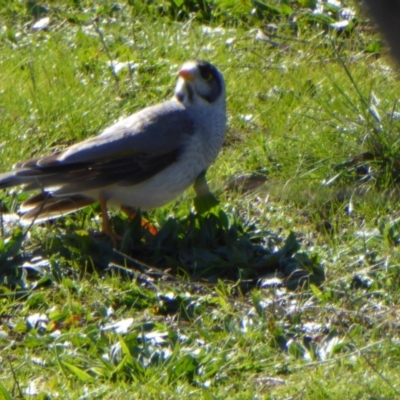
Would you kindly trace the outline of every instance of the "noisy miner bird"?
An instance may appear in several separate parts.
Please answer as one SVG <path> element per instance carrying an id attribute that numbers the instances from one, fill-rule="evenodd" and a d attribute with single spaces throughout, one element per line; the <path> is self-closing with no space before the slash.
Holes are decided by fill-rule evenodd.
<path id="1" fill-rule="evenodd" d="M 208 194 L 208 188 L 205 178 L 205 172 L 218 155 L 224 140 L 226 125 L 225 83 L 222 75 L 216 67 L 206 61 L 188 61 L 181 67 L 172 99 L 144 109 L 110 126 L 98 135 L 71 146 L 57 153 L 17 163 L 11 172 L 0 174 L 0 189 L 24 184 L 24 191 L 41 190 L 21 204 L 22 222 L 41 222 L 64 215 L 98 201 L 101 205 L 103 221 L 103 232 L 111 234 L 107 211 L 107 205 L 129 209 L 148 210 L 163 206 L 173 200 L 193 183 L 198 196 Z"/>

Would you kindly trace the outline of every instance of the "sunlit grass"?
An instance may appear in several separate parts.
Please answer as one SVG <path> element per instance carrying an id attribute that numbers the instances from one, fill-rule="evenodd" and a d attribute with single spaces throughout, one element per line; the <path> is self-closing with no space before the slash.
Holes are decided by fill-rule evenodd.
<path id="1" fill-rule="evenodd" d="M 125 257 L 115 253 L 108 242 L 88 233 L 100 230 L 99 209 L 95 206 L 42 226 L 32 227 L 26 237 L 7 222 L 1 247 L 0 330 L 1 361 L 0 396 L 15 398 L 34 394 L 39 398 L 233 398 L 397 398 L 399 262 L 397 247 L 400 241 L 397 204 L 399 82 L 388 58 L 364 51 L 377 37 L 361 22 L 348 32 L 338 32 L 318 23 L 289 23 L 287 16 L 274 20 L 278 29 L 267 41 L 257 30 L 261 27 L 270 32 L 256 17 L 239 18 L 242 10 L 226 7 L 233 17 L 207 22 L 197 18 L 173 19 L 154 8 L 125 5 L 115 11 L 108 2 L 51 5 L 49 29 L 32 31 L 32 18 L 22 1 L 13 1 L 0 12 L 5 22 L 0 31 L 0 169 L 7 172 L 16 161 L 57 150 L 96 134 L 116 119 L 171 97 L 177 70 L 185 59 L 204 58 L 219 66 L 227 82 L 229 124 L 226 143 L 207 177 L 221 204 L 209 215 L 194 217 L 192 189 L 175 202 L 147 215 L 165 237 L 151 238 L 113 210 L 115 228 L 126 233 L 122 247 Z M 257 192 L 232 189 L 232 178 L 256 173 L 266 180 Z M 321 288 L 300 286 L 299 265 L 317 274 L 324 269 L 325 279 Z M 1 194 L 5 211 L 14 211 L 24 196 L 18 188 Z M 110 60 L 132 65 L 114 74 L 109 67 Z M 276 274 L 278 286 L 266 284 Z"/>

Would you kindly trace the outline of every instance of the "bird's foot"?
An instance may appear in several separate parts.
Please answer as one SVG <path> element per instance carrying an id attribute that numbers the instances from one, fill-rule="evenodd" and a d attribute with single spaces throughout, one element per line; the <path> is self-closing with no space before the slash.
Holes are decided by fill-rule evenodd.
<path id="1" fill-rule="evenodd" d="M 154 236 L 158 233 L 158 229 L 145 218 L 141 215 L 140 214 L 141 222 L 141 226 L 151 234 Z M 127 206 L 121 206 L 121 210 L 130 218 L 133 219 L 137 217 L 138 213 L 136 210 Z"/>

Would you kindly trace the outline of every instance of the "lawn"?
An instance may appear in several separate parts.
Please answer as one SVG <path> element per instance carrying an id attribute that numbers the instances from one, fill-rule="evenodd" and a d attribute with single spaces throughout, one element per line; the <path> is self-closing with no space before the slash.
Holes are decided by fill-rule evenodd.
<path id="1" fill-rule="evenodd" d="M 398 209 L 400 165 L 400 114 L 398 73 L 367 15 L 353 2 L 226 0 L 88 1 L 0 1 L 0 170 L 5 172 L 20 160 L 54 152 L 93 135 L 122 117 L 172 96 L 177 72 L 183 61 L 195 58 L 211 61 L 223 72 L 227 84 L 228 127 L 225 145 L 206 177 L 220 204 L 202 213 L 196 212 L 192 188 L 171 204 L 143 215 L 159 230 L 155 235 L 141 226 L 139 213 L 133 220 L 112 209 L 111 222 L 123 239 L 116 249 L 109 238 L 98 234 L 102 226 L 98 204 L 41 225 L 19 226 L 17 208 L 27 196 L 20 187 L 0 192 L 2 215 L 0 251 L 0 398 L 75 399 L 389 399 L 400 398 L 398 372 L 400 361 L 400 253 L 400 214 Z"/>

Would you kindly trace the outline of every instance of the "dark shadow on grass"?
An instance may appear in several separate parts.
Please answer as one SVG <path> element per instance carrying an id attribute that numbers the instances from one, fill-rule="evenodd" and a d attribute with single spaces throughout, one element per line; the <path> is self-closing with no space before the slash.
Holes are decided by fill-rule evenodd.
<path id="1" fill-rule="evenodd" d="M 54 239 L 47 251 L 48 258 L 58 255 L 65 259 L 79 256 L 81 265 L 103 271 L 115 269 L 130 274 L 130 271 L 170 280 L 176 279 L 194 283 L 214 284 L 221 280 L 238 282 L 244 287 L 252 288 L 259 285 L 266 276 L 277 275 L 288 288 L 295 289 L 309 283 L 320 285 L 324 279 L 324 272 L 317 259 L 300 252 L 300 245 L 292 232 L 284 241 L 272 232 L 262 232 L 253 225 L 246 225 L 238 220 L 233 221 L 221 210 L 218 214 L 209 213 L 205 216 L 190 214 L 186 218 L 178 220 L 170 218 L 154 236 L 141 225 L 140 215 L 131 220 L 114 217 L 113 222 L 115 229 L 123 238 L 117 252 L 113 249 L 111 241 L 106 237 L 89 235 L 76 232 L 67 233 L 61 237 Z"/>
<path id="2" fill-rule="evenodd" d="M 274 279 L 274 285 L 284 285 L 293 290 L 310 283 L 321 285 L 324 279 L 324 272 L 317 259 L 299 251 L 300 246 L 293 232 L 284 240 L 270 232 L 259 230 L 255 225 L 245 224 L 239 220 L 234 220 L 221 210 L 218 214 L 209 213 L 204 216 L 192 214 L 183 219 L 178 220 L 170 218 L 156 234 L 152 234 L 141 225 L 140 215 L 131 220 L 115 216 L 112 222 L 115 229 L 123 238 L 118 250 L 113 249 L 112 241 L 106 236 L 89 234 L 85 231 L 77 230 L 66 231 L 53 237 L 33 251 L 24 250 L 24 240 L 22 231 L 15 231 L 12 237 L 4 243 L 0 258 L 2 266 L 0 273 L 0 283 L 16 288 L 23 289 L 31 285 L 24 284 L 24 280 L 29 278 L 40 279 L 40 284 L 44 285 L 69 274 L 84 274 L 93 271 L 104 273 L 117 270 L 121 274 L 143 279 L 185 282 L 198 285 L 214 285 L 220 280 L 235 282 L 244 290 L 265 285 L 269 278 L 276 276 L 279 280 Z M 34 259 L 41 259 L 46 261 L 35 264 Z M 81 269 L 76 271 L 76 264 Z M 74 269 L 67 265 L 75 265 Z"/>

